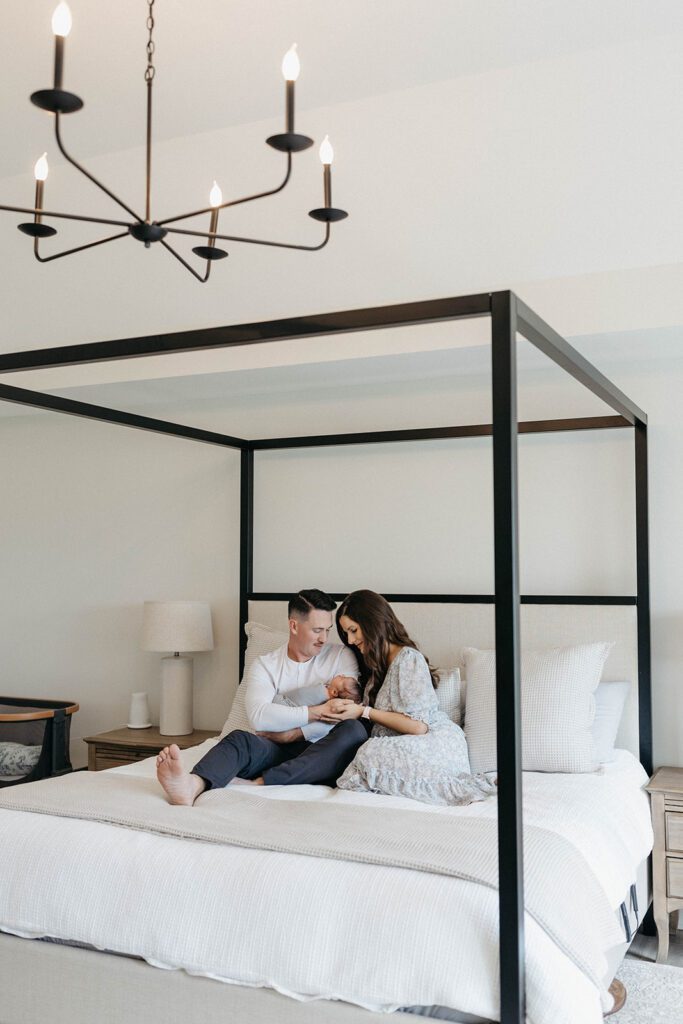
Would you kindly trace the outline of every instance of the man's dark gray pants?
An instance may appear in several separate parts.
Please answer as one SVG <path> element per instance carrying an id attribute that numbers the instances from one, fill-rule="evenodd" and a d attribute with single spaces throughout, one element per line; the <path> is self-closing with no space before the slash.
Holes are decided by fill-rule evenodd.
<path id="1" fill-rule="evenodd" d="M 368 737 L 369 732 L 364 720 L 346 720 L 335 726 L 327 736 L 312 744 L 304 740 L 281 744 L 241 730 L 230 732 L 196 764 L 192 772 L 205 780 L 208 789 L 225 787 L 233 778 L 253 779 L 262 776 L 265 785 L 319 784 L 333 785 L 353 759 L 357 750 Z"/>

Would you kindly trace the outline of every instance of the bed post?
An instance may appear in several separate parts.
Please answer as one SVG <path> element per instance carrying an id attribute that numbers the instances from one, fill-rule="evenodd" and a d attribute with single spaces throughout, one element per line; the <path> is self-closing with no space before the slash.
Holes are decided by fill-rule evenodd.
<path id="1" fill-rule="evenodd" d="M 637 607 L 639 700 L 639 744 L 640 760 L 648 775 L 652 775 L 653 767 L 652 711 L 651 704 L 651 645 L 650 622 L 649 557 L 647 425 L 641 419 L 635 419 L 635 456 Z"/>
<path id="2" fill-rule="evenodd" d="M 508 290 L 491 296 L 492 344 L 492 395 L 494 518 L 496 677 L 496 710 L 498 789 L 499 932 L 501 1024 L 522 1024 L 525 1020 L 523 830 L 521 755 L 520 676 L 517 457 L 516 297 Z"/>
<path id="3" fill-rule="evenodd" d="M 254 472 L 254 449 L 244 447 L 241 452 L 240 487 L 240 558 L 239 641 L 239 682 L 243 676 L 246 645 L 245 625 L 248 619 L 249 605 L 249 595 L 253 590 L 253 494 Z"/>

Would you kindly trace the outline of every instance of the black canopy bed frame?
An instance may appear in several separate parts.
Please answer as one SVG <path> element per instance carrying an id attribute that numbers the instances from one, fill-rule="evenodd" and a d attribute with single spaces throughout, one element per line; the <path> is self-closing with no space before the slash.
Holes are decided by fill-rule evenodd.
<path id="1" fill-rule="evenodd" d="M 244 631 L 250 600 L 282 600 L 288 595 L 253 591 L 253 552 L 254 458 L 257 451 L 492 435 L 494 518 L 494 594 L 386 594 L 390 602 L 491 603 L 495 605 L 498 803 L 501 1024 L 522 1024 L 525 1019 L 523 844 L 520 691 L 520 603 L 552 604 L 635 605 L 637 616 L 639 737 L 640 761 L 649 775 L 652 771 L 651 672 L 647 460 L 647 416 L 511 291 L 488 293 L 211 329 L 10 353 L 0 357 L 0 373 L 236 346 L 488 316 L 491 320 L 492 378 L 492 423 L 326 435 L 248 440 L 2 384 L 0 400 L 228 447 L 241 451 L 240 610 L 240 674 L 243 666 L 246 641 Z M 519 595 L 517 434 L 630 428 L 634 430 L 637 594 L 631 596 Z M 611 416 L 517 422 L 517 333 L 523 337 L 615 411 Z"/>

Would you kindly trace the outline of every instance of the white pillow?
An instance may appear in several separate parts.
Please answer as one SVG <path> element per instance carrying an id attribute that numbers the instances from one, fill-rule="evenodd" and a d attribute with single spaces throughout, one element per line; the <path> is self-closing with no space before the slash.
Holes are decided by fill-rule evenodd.
<path id="1" fill-rule="evenodd" d="M 461 679 L 459 667 L 439 671 L 439 680 L 436 693 L 439 709 L 447 714 L 450 719 L 458 725 L 462 725 L 461 699 Z"/>
<path id="2" fill-rule="evenodd" d="M 567 772 L 592 772 L 598 768 L 591 732 L 595 709 L 594 692 L 598 685 L 604 664 L 612 647 L 611 643 L 594 643 L 569 647 L 523 652 L 521 658 L 522 767 L 524 771 Z M 495 652 L 466 648 L 464 654 L 467 685 L 466 730 L 472 773 L 497 771 L 495 701 Z"/>
<path id="3" fill-rule="evenodd" d="M 607 763 L 615 760 L 615 752 L 614 747 L 625 703 L 630 690 L 630 683 L 622 681 L 606 681 L 600 683 L 595 692 L 595 702 L 596 706 L 595 715 L 591 730 L 596 758 L 601 763 Z"/>
<path id="4" fill-rule="evenodd" d="M 7 741 L 0 743 L 0 776 L 14 778 L 29 774 L 38 762 L 42 748 L 42 745 L 28 745 Z"/>
<path id="5" fill-rule="evenodd" d="M 248 642 L 245 654 L 244 675 L 246 675 L 254 660 L 259 656 L 270 653 L 289 641 L 289 631 L 279 631 L 254 621 L 248 621 L 244 627 Z"/>
<path id="6" fill-rule="evenodd" d="M 250 621 L 245 624 L 245 632 L 248 639 L 247 648 L 245 654 L 245 662 L 244 677 L 256 657 L 270 653 L 288 642 L 290 634 L 274 630 L 258 622 Z M 245 704 L 245 688 L 242 683 L 237 689 L 230 712 L 221 732 L 221 738 L 231 731 L 240 730 L 252 733 L 255 731 L 250 724 L 247 716 Z"/>

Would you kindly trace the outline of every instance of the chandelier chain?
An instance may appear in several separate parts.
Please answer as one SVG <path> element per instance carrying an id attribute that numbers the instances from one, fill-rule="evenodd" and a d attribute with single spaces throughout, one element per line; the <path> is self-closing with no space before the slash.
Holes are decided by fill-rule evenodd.
<path id="1" fill-rule="evenodd" d="M 148 15 L 146 20 L 146 24 L 149 34 L 146 46 L 147 58 L 148 63 L 145 72 L 145 82 L 151 83 L 155 75 L 155 68 L 153 62 L 153 57 L 155 50 L 155 44 L 153 38 L 153 32 L 155 24 L 153 9 L 155 0 L 147 0 L 148 4 Z"/>

